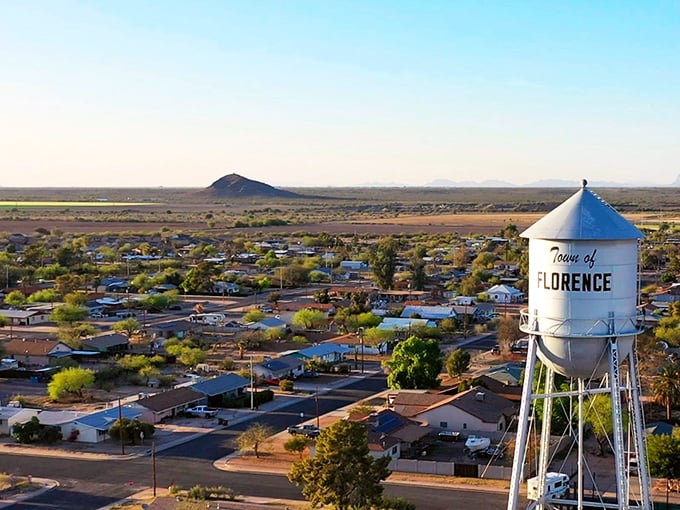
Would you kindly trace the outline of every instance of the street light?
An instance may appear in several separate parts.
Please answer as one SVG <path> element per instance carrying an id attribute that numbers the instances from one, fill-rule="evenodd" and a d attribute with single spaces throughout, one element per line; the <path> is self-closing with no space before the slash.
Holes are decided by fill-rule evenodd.
<path id="1" fill-rule="evenodd" d="M 360 340 L 361 350 L 361 374 L 365 373 L 364 372 L 364 328 L 359 326 L 358 331 Z"/>

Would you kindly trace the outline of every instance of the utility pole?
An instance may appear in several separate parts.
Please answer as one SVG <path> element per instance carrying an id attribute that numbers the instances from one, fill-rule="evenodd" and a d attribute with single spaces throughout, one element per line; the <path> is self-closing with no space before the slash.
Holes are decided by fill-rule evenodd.
<path id="1" fill-rule="evenodd" d="M 119 397 L 118 402 L 118 415 L 119 427 L 119 431 L 121 446 L 121 455 L 125 455 L 124 434 L 124 428 L 122 418 L 122 413 L 121 400 Z"/>
<path id="2" fill-rule="evenodd" d="M 319 404 L 319 388 L 317 384 L 316 389 L 315 397 L 316 405 L 316 424 L 317 428 L 320 428 Z"/>
<path id="3" fill-rule="evenodd" d="M 253 362 L 252 355 L 250 355 L 250 390 L 251 402 L 250 409 L 254 411 L 254 388 L 253 367 Z"/>
<path id="4" fill-rule="evenodd" d="M 152 478 L 153 496 L 156 497 L 157 487 L 156 467 L 155 440 L 153 440 L 152 443 L 151 457 L 152 461 Z"/>

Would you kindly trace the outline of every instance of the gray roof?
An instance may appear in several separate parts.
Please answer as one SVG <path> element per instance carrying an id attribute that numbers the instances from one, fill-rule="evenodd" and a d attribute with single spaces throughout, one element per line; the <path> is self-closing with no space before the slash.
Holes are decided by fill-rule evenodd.
<path id="1" fill-rule="evenodd" d="M 643 233 L 596 194 L 586 188 L 587 183 L 584 179 L 582 188 L 560 205 L 522 233 L 522 237 L 533 239 L 564 240 L 613 240 L 640 239 L 645 237 Z"/>
<path id="2" fill-rule="evenodd" d="M 126 335 L 115 333 L 110 333 L 94 337 L 84 339 L 82 343 L 85 346 L 95 348 L 104 349 L 116 346 L 130 344 L 129 339 Z"/>
<path id="3" fill-rule="evenodd" d="M 197 383 L 193 384 L 191 388 L 208 396 L 214 396 L 229 392 L 246 387 L 250 384 L 249 380 L 234 373 L 223 375 Z"/>
<path id="4" fill-rule="evenodd" d="M 170 410 L 181 406 L 194 404 L 205 399 L 204 395 L 188 387 L 181 387 L 153 395 L 139 400 L 138 404 L 156 412 L 160 412 Z"/>

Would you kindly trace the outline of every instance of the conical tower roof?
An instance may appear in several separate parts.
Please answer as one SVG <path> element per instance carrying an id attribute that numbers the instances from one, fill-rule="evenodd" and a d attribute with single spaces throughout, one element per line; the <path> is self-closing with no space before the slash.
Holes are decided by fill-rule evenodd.
<path id="1" fill-rule="evenodd" d="M 533 239 L 568 240 L 620 240 L 645 238 L 644 234 L 600 197 L 596 194 L 587 189 L 587 181 L 583 179 L 581 189 L 556 208 L 519 235 L 523 237 Z"/>

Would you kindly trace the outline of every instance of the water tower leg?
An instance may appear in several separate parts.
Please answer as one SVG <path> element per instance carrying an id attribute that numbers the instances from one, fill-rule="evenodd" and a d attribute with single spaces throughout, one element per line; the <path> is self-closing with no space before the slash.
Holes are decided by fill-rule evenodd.
<path id="1" fill-rule="evenodd" d="M 634 437 L 638 468 L 638 474 L 640 481 L 640 490 L 641 508 L 644 510 L 649 510 L 653 508 L 650 490 L 650 479 L 648 471 L 646 453 L 646 443 L 644 435 L 644 416 L 640 396 L 639 386 L 636 362 L 637 361 L 635 349 L 629 357 L 629 378 L 631 389 L 631 397 L 633 405 L 633 425 Z"/>
<path id="2" fill-rule="evenodd" d="M 582 510 L 583 508 L 584 480 L 584 418 L 584 405 L 585 387 L 583 378 L 577 379 L 578 389 L 578 449 L 577 472 L 577 509 Z"/>
<path id="3" fill-rule="evenodd" d="M 610 353 L 610 365 L 609 369 L 610 383 L 610 390 L 612 409 L 613 433 L 616 475 L 616 488 L 618 504 L 621 510 L 627 510 L 629 507 L 629 502 L 627 498 L 627 488 L 628 482 L 625 463 L 624 462 L 626 457 L 625 453 L 624 442 L 620 377 L 620 354 L 618 348 L 618 341 L 617 337 L 611 337 L 609 341 Z"/>
<path id="4" fill-rule="evenodd" d="M 530 335 L 526 362 L 524 376 L 520 409 L 518 419 L 518 423 L 510 485 L 507 507 L 507 510 L 517 510 L 519 500 L 520 484 L 523 478 L 524 462 L 529 426 L 529 414 L 531 407 L 531 402 L 534 372 L 536 364 L 537 338 L 535 335 Z"/>
<path id="5" fill-rule="evenodd" d="M 541 446 L 539 460 L 538 475 L 538 502 L 537 509 L 543 510 L 544 506 L 542 501 L 545 496 L 546 481 L 549 463 L 552 409 L 553 399 L 554 372 L 552 368 L 546 367 L 544 395 L 544 399 L 541 436 Z"/>

